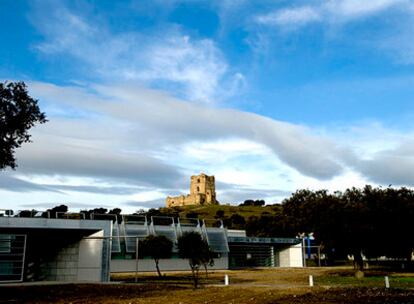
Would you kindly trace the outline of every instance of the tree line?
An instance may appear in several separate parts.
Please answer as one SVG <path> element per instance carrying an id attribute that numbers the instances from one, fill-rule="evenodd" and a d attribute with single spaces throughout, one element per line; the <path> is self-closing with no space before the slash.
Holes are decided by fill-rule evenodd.
<path id="1" fill-rule="evenodd" d="M 273 215 L 263 214 L 259 217 L 248 218 L 244 227 L 249 235 L 264 236 L 294 237 L 300 235 L 313 235 L 315 239 L 322 247 L 323 251 L 331 261 L 352 255 L 358 268 L 363 269 L 363 256 L 370 258 L 386 257 L 404 259 L 410 262 L 414 248 L 414 239 L 412 235 L 414 231 L 414 191 L 403 187 L 398 189 L 390 187 L 386 188 L 366 186 L 362 189 L 352 188 L 343 192 L 337 191 L 331 194 L 326 190 L 313 191 L 306 189 L 297 191 L 282 202 Z"/>
<path id="2" fill-rule="evenodd" d="M 278 225 L 280 230 L 288 232 L 292 235 L 299 232 L 308 233 L 313 233 L 315 238 L 323 247 L 325 253 L 332 259 L 340 258 L 346 255 L 353 255 L 356 265 L 362 269 L 362 255 L 371 258 L 384 257 L 405 259 L 411 261 L 414 245 L 414 239 L 412 235 L 414 226 L 414 191 L 403 187 L 398 189 L 390 187 L 386 188 L 367 186 L 362 189 L 352 188 L 342 192 L 329 193 L 325 190 L 316 191 L 300 190 L 296 192 L 282 203 L 282 217 Z"/>
<path id="3" fill-rule="evenodd" d="M 319 190 L 315 191 L 307 189 L 298 190 L 279 204 L 271 205 L 271 209 L 257 208 L 263 212 L 250 216 L 243 216 L 241 211 L 227 213 L 219 208 L 214 217 L 223 221 L 225 227 L 232 229 L 245 229 L 248 236 L 269 237 L 282 237 L 313 236 L 327 258 L 328 263 L 352 255 L 357 268 L 363 268 L 363 256 L 370 258 L 387 257 L 411 261 L 414 245 L 414 238 L 412 234 L 414 230 L 414 191 L 405 187 L 397 188 L 389 187 L 385 188 L 368 185 L 361 189 L 353 187 L 343 192 L 337 191 L 331 193 L 326 190 Z M 178 216 L 180 210 L 172 208 L 166 209 L 150 209 L 147 214 L 154 215 Z M 263 206 L 259 200 L 248 200 L 247 204 L 243 203 L 238 206 Z M 190 211 L 186 216 L 192 218 L 198 217 L 197 211 Z"/>

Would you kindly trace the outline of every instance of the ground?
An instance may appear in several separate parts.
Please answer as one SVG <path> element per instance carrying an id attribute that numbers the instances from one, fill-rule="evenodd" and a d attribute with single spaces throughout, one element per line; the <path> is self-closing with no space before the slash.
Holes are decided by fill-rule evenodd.
<path id="1" fill-rule="evenodd" d="M 111 277 L 115 282 L 107 284 L 52 284 L 0 287 L 0 303 L 117 303 L 121 304 L 134 303 L 192 304 L 253 303 L 273 304 L 300 303 L 359 303 L 363 304 L 378 303 L 414 303 L 414 273 L 394 273 L 369 270 L 364 278 L 359 280 L 353 277 L 353 271 L 348 268 L 315 268 L 297 269 L 278 268 L 274 269 L 260 269 L 229 271 L 219 271 L 211 272 L 206 280 L 203 272 L 202 286 L 195 291 L 191 285 L 190 273 L 168 273 L 162 279 L 158 279 L 154 273 L 139 274 L 135 283 L 135 274 L 118 274 Z M 390 279 L 391 289 L 384 289 L 384 275 L 388 275 Z M 224 274 L 229 274 L 230 286 L 223 286 Z M 308 287 L 309 274 L 314 276 L 315 287 Z"/>

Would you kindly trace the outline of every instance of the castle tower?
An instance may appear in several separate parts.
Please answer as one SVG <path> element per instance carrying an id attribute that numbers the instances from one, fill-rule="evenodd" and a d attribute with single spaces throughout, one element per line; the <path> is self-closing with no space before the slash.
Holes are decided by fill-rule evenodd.
<path id="1" fill-rule="evenodd" d="M 195 196 L 200 195 L 201 200 L 200 204 L 216 204 L 215 180 L 214 176 L 209 176 L 203 173 L 199 175 L 193 176 L 191 178 L 190 190 L 190 194 Z"/>
<path id="2" fill-rule="evenodd" d="M 203 173 L 199 175 L 191 176 L 190 191 L 190 195 L 183 195 L 175 197 L 166 197 L 166 206 L 168 207 L 183 206 L 192 205 L 219 204 L 216 200 L 215 184 L 215 180 L 214 176 L 209 176 Z"/>

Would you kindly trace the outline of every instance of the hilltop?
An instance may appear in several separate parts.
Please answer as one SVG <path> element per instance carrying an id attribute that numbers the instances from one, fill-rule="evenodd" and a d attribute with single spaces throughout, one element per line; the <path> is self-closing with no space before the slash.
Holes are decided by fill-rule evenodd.
<path id="1" fill-rule="evenodd" d="M 235 214 L 244 217 L 246 220 L 250 217 L 259 217 L 263 215 L 275 215 L 281 211 L 281 205 L 255 206 L 244 206 L 222 205 L 210 205 L 200 206 L 194 205 L 192 206 L 188 206 L 169 208 L 160 208 L 159 210 L 163 213 L 171 213 L 169 212 L 177 213 L 180 218 L 193 218 L 197 217 L 201 219 L 224 219 L 229 218 Z"/>
<path id="2" fill-rule="evenodd" d="M 277 204 L 276 205 L 258 206 L 243 206 L 221 205 L 209 205 L 201 206 L 197 205 L 155 209 L 151 209 L 144 213 L 148 216 L 170 216 L 181 219 L 196 218 L 207 220 L 212 220 L 219 219 L 223 221 L 225 227 L 231 229 L 241 229 L 246 230 L 247 234 L 253 236 L 292 236 L 290 232 L 283 229 L 284 218 L 282 214 L 282 206 Z"/>

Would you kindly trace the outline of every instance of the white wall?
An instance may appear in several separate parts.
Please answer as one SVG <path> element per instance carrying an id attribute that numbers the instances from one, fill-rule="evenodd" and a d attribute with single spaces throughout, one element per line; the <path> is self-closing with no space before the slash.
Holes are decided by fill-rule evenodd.
<path id="1" fill-rule="evenodd" d="M 174 271 L 191 270 L 187 259 L 161 259 L 159 263 L 160 271 Z M 113 259 L 110 266 L 111 272 L 132 272 L 136 271 L 136 260 L 123 260 Z M 138 259 L 138 271 L 145 272 L 156 271 L 154 259 Z M 214 266 L 207 268 L 216 270 L 223 269 L 228 269 L 228 259 L 227 255 L 218 259 L 214 259 Z"/>
<path id="2" fill-rule="evenodd" d="M 227 229 L 227 236 L 230 237 L 244 237 L 248 236 L 246 234 L 246 230 L 239 230 L 231 229 Z"/>
<path id="3" fill-rule="evenodd" d="M 83 239 L 72 243 L 63 248 L 54 248 L 57 246 L 51 246 L 54 250 L 58 250 L 57 254 L 51 257 L 48 248 L 44 248 L 44 255 L 39 262 L 28 261 L 29 272 L 31 267 L 37 278 L 52 281 L 109 281 L 109 272 L 111 248 L 111 242 L 107 239 L 87 239 L 87 237 Z M 51 219 L 43 218 L 26 218 L 0 217 L 0 230 L 5 229 L 9 230 L 18 229 L 20 234 L 27 234 L 30 239 L 34 231 L 45 231 L 44 237 L 48 238 L 48 231 L 52 230 L 56 232 L 63 229 L 67 232 L 73 231 L 74 235 L 81 237 L 78 232 L 81 231 L 83 236 L 92 233 L 89 237 L 110 237 L 112 232 L 112 221 L 96 220 Z M 27 256 L 30 256 L 30 252 L 27 252 Z"/>
<path id="4" fill-rule="evenodd" d="M 79 243 L 78 269 L 77 274 L 77 281 L 93 281 L 97 282 L 101 281 L 102 271 L 102 263 L 103 243 L 103 239 L 82 239 Z M 101 237 L 105 234 L 103 231 L 99 231 L 89 236 L 90 237 Z"/>
<path id="5" fill-rule="evenodd" d="M 303 255 L 302 244 L 297 244 L 282 250 L 280 251 L 279 252 L 279 266 L 282 267 L 303 267 Z"/>
<path id="6" fill-rule="evenodd" d="M 61 249 L 53 260 L 48 262 L 43 267 L 46 281 L 79 281 L 100 282 L 102 277 L 103 265 L 103 239 L 83 239 L 81 240 Z M 90 237 L 101 237 L 104 233 L 102 230 L 89 236 Z"/>

